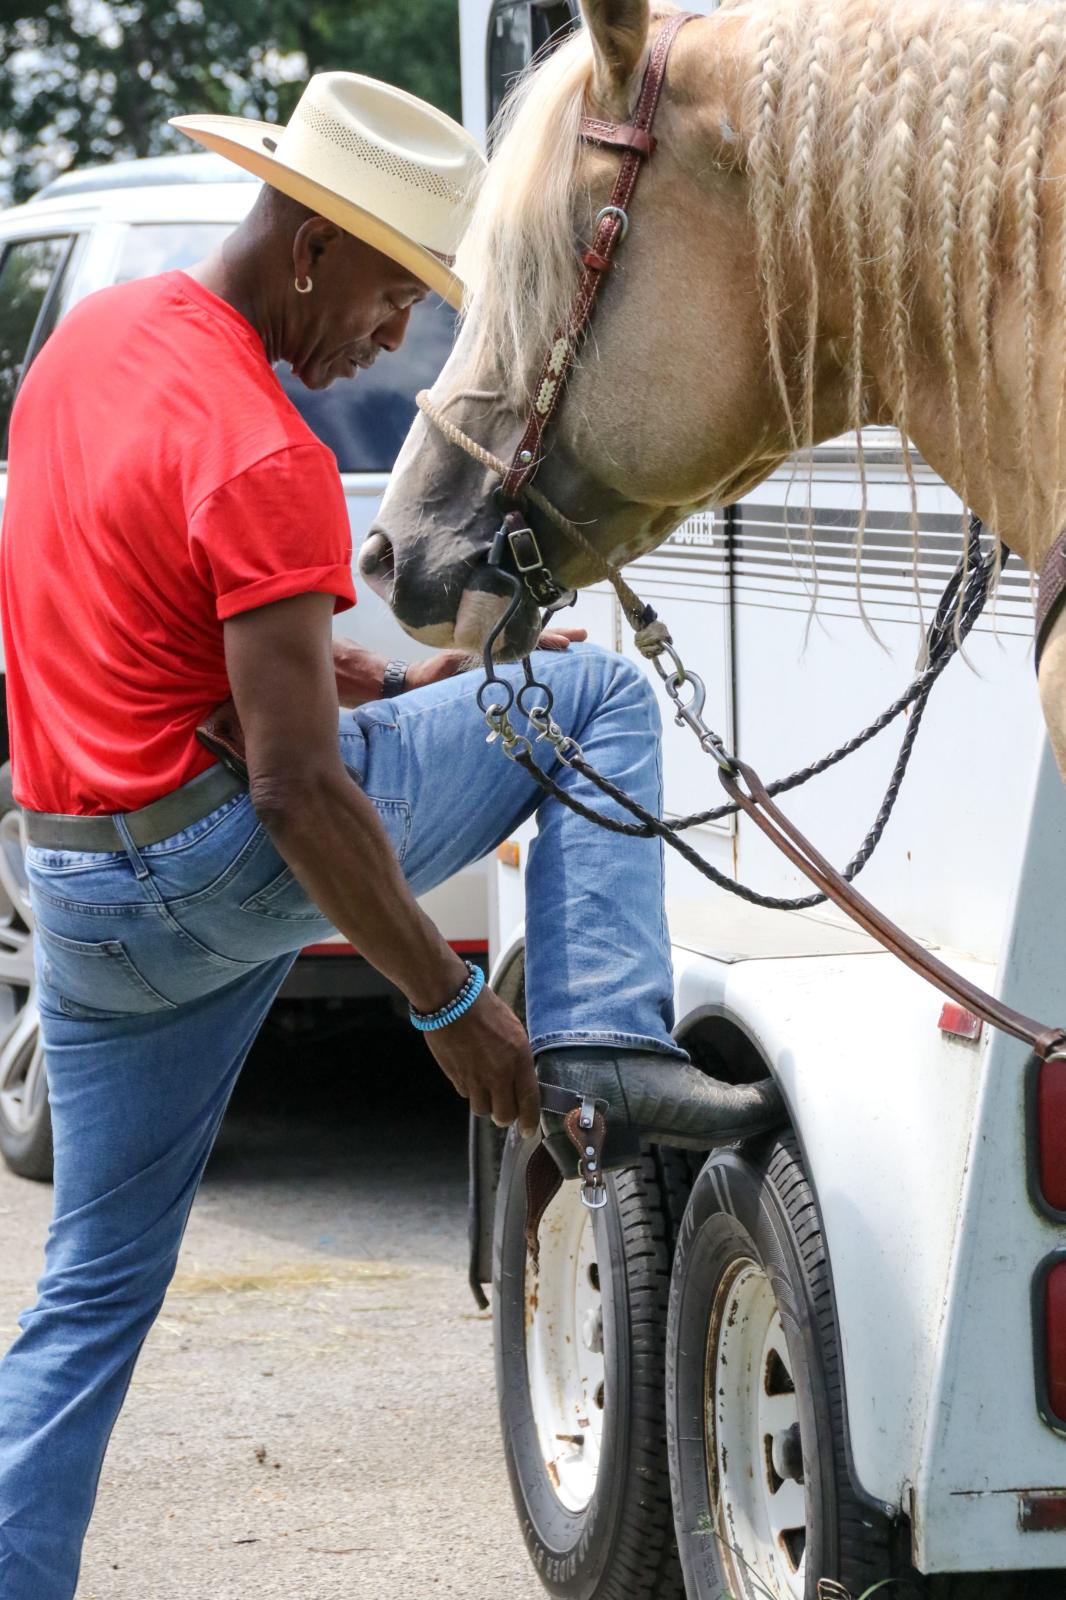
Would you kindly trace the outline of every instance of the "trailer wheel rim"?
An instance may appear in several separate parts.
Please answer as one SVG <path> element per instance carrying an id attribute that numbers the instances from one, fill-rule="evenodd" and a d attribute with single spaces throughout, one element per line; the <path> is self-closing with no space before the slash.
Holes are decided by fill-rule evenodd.
<path id="1" fill-rule="evenodd" d="M 15 1136 L 30 1134 L 39 1119 L 46 1090 L 44 1058 L 34 986 L 33 923 L 17 809 L 0 815 L 0 1115 Z"/>
<path id="2" fill-rule="evenodd" d="M 536 1273 L 527 1258 L 525 1290 L 525 1345 L 530 1404 L 545 1470 L 555 1496 L 567 1511 L 577 1514 L 586 1510 L 595 1493 L 601 1456 L 605 1403 L 605 1364 L 603 1350 L 603 1317 L 596 1234 L 592 1213 L 581 1204 L 577 1183 L 565 1183 L 545 1213 L 540 1230 L 540 1265 Z"/>
<path id="3" fill-rule="evenodd" d="M 769 1278 L 757 1261 L 743 1259 L 733 1262 L 718 1288 L 708 1330 L 704 1404 L 713 1529 L 732 1592 L 741 1600 L 756 1596 L 782 1600 L 805 1600 L 807 1512 L 799 1434 L 799 1414 L 790 1359 L 780 1312 Z"/>

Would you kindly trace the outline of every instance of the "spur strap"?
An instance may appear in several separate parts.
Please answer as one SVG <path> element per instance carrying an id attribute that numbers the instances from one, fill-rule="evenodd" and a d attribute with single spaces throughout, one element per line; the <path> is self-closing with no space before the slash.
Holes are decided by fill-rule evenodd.
<path id="1" fill-rule="evenodd" d="M 1049 550 L 1040 572 L 1036 624 L 1036 639 L 1035 664 L 1038 673 L 1043 650 L 1052 627 L 1057 619 L 1066 596 L 1066 531 L 1064 531 Z"/>
<path id="2" fill-rule="evenodd" d="M 681 28 L 696 17 L 694 13 L 678 13 L 668 18 L 660 30 L 647 63 L 635 112 L 629 123 L 616 124 L 593 118 L 582 118 L 581 135 L 586 141 L 620 149 L 624 154 L 609 203 L 599 214 L 592 243 L 583 256 L 579 284 L 568 321 L 557 329 L 535 387 L 532 410 L 500 491 L 505 499 L 514 504 L 540 467 L 543 436 L 557 410 L 577 352 L 589 325 L 599 290 L 611 267 L 614 250 L 629 229 L 628 212 L 644 161 L 651 156 L 656 146 L 651 131 L 659 101 L 672 45 Z"/>
<path id="3" fill-rule="evenodd" d="M 1004 1004 L 946 965 L 893 922 L 840 875 L 808 839 L 776 806 L 758 775 L 744 763 L 735 760 L 733 772 L 720 772 L 721 782 L 733 801 L 812 883 L 888 951 L 945 994 L 993 1026 L 1026 1043 L 1042 1061 L 1066 1048 L 1066 1030 L 1044 1025 Z"/>

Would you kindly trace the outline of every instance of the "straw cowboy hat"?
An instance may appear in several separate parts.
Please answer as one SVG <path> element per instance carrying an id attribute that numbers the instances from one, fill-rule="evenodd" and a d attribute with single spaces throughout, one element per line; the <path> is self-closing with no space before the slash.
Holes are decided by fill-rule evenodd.
<path id="1" fill-rule="evenodd" d="M 425 102 L 391 85 L 353 73 L 327 71 L 311 77 L 287 127 L 232 116 L 196 115 L 173 118 L 170 124 L 399 262 L 456 307 L 462 302 L 462 284 L 451 269 L 456 249 L 470 215 L 472 183 L 486 164 L 475 142 L 460 125 Z"/>

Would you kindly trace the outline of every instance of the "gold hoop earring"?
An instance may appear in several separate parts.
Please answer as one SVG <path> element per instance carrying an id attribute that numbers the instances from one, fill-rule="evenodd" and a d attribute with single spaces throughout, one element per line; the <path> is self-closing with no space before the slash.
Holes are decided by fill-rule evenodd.
<path id="1" fill-rule="evenodd" d="M 294 286 L 297 293 L 302 294 L 308 294 L 312 292 L 313 284 L 311 277 L 307 275 L 303 282 L 298 278 L 294 281 Z"/>

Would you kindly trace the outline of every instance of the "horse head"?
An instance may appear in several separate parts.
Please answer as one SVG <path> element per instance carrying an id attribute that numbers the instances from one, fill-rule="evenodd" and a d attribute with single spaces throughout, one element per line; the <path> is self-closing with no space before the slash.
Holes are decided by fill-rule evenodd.
<path id="1" fill-rule="evenodd" d="M 722 9 L 681 29 L 673 49 L 654 130 L 657 146 L 640 179 L 629 222 L 539 461 L 535 485 L 616 566 L 656 546 L 696 507 L 730 502 L 751 489 L 796 449 L 871 423 L 894 423 L 988 526 L 1035 568 L 1066 520 L 1066 209 L 1063 200 L 1066 29 L 1052 0 L 972 0 L 963 13 L 928 0 L 727 0 Z M 409 631 L 427 642 L 477 650 L 504 607 L 497 576 L 485 563 L 501 518 L 493 494 L 524 430 L 539 372 L 558 328 L 566 326 L 596 216 L 610 199 L 620 154 L 581 140 L 581 118 L 629 119 L 650 43 L 672 7 L 650 14 L 648 0 L 584 0 L 587 26 L 526 78 L 507 108 L 458 265 L 470 291 L 460 337 L 431 395 L 432 412 L 482 447 L 476 460 L 422 415 L 414 422 L 360 565 Z M 525 506 L 547 564 L 561 587 L 582 587 L 603 570 L 533 504 Z M 504 641 L 511 652 L 529 647 L 537 627 L 535 606 L 527 600 Z"/>
<path id="2" fill-rule="evenodd" d="M 753 233 L 743 172 L 740 78 L 724 44 L 719 96 L 706 94 L 707 21 L 684 28 L 675 43 L 655 125 L 657 149 L 639 180 L 628 236 L 618 250 L 537 472 L 536 488 L 585 532 L 601 555 L 618 564 L 656 546 L 695 507 L 728 501 L 762 478 L 789 450 L 788 428 L 767 361 Z M 578 281 L 580 257 L 618 174 L 619 153 L 581 142 L 582 114 L 625 121 L 639 83 L 651 28 L 647 0 L 588 0 L 587 26 L 530 76 L 507 111 L 459 265 L 471 298 L 454 352 L 429 396 L 434 409 L 494 457 L 509 462 L 527 420 L 537 376 L 556 330 L 565 323 Z M 495 497 L 500 475 L 462 450 L 419 415 L 402 449 L 381 512 L 360 556 L 363 575 L 392 605 L 403 626 L 425 642 L 477 649 L 502 606 L 500 584 L 484 563 L 501 518 Z M 527 508 L 546 563 L 562 588 L 583 587 L 603 572 L 535 508 Z M 528 647 L 538 622 L 529 600 L 510 629 L 509 649 Z"/>

